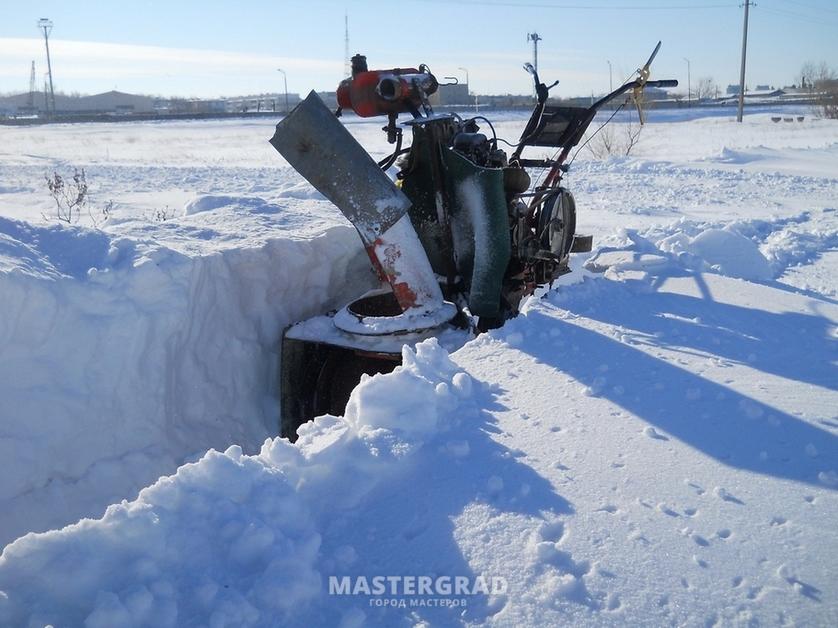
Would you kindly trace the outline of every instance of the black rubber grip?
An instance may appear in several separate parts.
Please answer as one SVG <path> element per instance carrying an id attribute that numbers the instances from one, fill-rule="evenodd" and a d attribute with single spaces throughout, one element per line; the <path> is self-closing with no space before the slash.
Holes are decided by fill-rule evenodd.
<path id="1" fill-rule="evenodd" d="M 667 80 L 648 81 L 647 86 L 657 87 L 661 88 L 676 87 L 679 85 L 678 80 L 674 79 Z"/>

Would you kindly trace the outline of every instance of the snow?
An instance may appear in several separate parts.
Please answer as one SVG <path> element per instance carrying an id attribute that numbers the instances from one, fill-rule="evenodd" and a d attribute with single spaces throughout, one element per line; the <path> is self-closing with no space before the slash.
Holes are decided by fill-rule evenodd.
<path id="1" fill-rule="evenodd" d="M 277 431 L 276 350 L 284 326 L 341 305 L 376 285 L 357 235 L 335 209 L 293 172 L 270 147 L 271 120 L 0 128 L 0 455 L 5 462 L 0 484 L 0 625 L 252 625 L 833 625 L 838 623 L 838 534 L 838 380 L 836 376 L 838 235 L 838 124 L 809 117 L 799 123 L 773 124 L 767 112 L 746 116 L 744 124 L 691 111 L 683 120 L 667 115 L 647 125 L 631 156 L 597 160 L 580 151 L 567 180 L 579 210 L 579 230 L 595 236 L 595 251 L 573 257 L 574 272 L 527 301 L 520 317 L 450 353 L 430 339 L 404 351 L 404 367 L 361 381 L 342 417 L 324 416 L 302 427 L 295 445 L 274 437 Z M 457 596 L 465 605 L 428 604 L 428 595 L 330 595 L 329 580 L 334 577 L 398 576 L 503 579 L 504 588 Z M 95 211 L 71 227 L 54 222 L 43 174 L 84 166 Z M 378 159 L 388 152 L 379 122 L 348 119 L 348 127 Z M 514 138 L 525 122 L 518 113 L 498 116 L 498 134 Z M 115 200 L 110 220 L 94 228 L 95 212 L 108 199 Z"/>
<path id="2" fill-rule="evenodd" d="M 224 243 L 225 236 L 238 241 L 239 234 L 224 235 L 216 224 L 211 245 L 202 246 L 188 220 L 170 230 L 143 229 L 142 240 L 77 227 L 39 226 L 0 217 L 0 294 L 4 303 L 0 329 L 0 378 L 3 384 L 3 434 L 0 451 L 8 469 L 0 483 L 0 541 L 5 543 L 25 532 L 59 527 L 100 512 L 113 501 L 130 495 L 209 448 L 241 443 L 251 452 L 267 436 L 277 432 L 276 391 L 278 340 L 284 326 L 339 304 L 355 294 L 346 288 L 350 275 L 364 276 L 368 262 L 358 246 L 354 230 L 338 225 L 304 243 L 295 239 L 267 238 L 258 246 L 250 239 L 248 249 Z M 226 204 L 226 229 L 235 229 L 237 212 Z M 336 264 L 324 269 L 320 261 L 328 255 Z M 196 241 L 184 247 L 178 241 L 189 236 Z M 178 250 L 203 249 L 203 255 Z"/>

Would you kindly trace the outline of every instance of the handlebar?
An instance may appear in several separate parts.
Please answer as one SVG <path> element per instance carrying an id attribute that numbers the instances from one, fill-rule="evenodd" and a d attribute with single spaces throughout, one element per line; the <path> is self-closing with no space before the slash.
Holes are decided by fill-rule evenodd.
<path id="1" fill-rule="evenodd" d="M 646 86 L 650 86 L 660 88 L 664 88 L 677 87 L 679 84 L 678 80 L 672 79 L 668 80 L 647 81 Z"/>
<path id="2" fill-rule="evenodd" d="M 677 87 L 679 82 L 675 79 L 651 81 L 642 82 L 638 79 L 624 84 L 591 105 L 590 109 L 594 112 L 610 101 L 628 91 L 640 87 Z"/>

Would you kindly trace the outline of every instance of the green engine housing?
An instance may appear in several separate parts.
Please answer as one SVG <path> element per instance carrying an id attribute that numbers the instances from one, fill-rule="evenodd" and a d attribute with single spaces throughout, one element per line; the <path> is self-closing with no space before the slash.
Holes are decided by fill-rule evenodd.
<path id="1" fill-rule="evenodd" d="M 477 317 L 495 318 L 501 314 L 503 279 L 511 258 L 510 227 L 504 183 L 504 168 L 482 167 L 451 147 L 452 136 L 458 131 L 453 118 L 419 119 L 413 123 L 413 143 L 405 163 L 399 174 L 403 191 L 412 203 L 409 215 L 435 273 L 445 278 L 445 290 L 449 298 L 460 294 L 465 297 L 470 312 Z"/>

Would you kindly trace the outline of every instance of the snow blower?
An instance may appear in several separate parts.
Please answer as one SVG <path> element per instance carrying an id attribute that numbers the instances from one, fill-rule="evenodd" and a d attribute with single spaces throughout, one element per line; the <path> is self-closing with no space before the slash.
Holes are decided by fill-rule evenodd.
<path id="1" fill-rule="evenodd" d="M 338 110 L 333 114 L 313 91 L 278 124 L 270 143 L 308 182 L 334 204 L 356 228 L 382 285 L 337 311 L 292 325 L 283 334 L 280 369 L 281 435 L 295 441 L 299 425 L 323 413 L 342 414 L 350 394 L 362 375 L 389 372 L 400 363 L 402 347 L 434 336 L 453 349 L 477 333 L 496 327 L 517 314 L 522 299 L 569 271 L 569 254 L 591 250 L 592 238 L 576 234 L 576 207 L 572 193 L 561 185 L 567 159 L 602 106 L 630 91 L 638 108 L 644 86 L 675 87 L 678 81 L 649 81 L 649 68 L 660 43 L 636 77 L 588 107 L 548 105 L 548 92 L 558 81 L 547 87 L 530 64 L 524 66 L 535 82 L 537 99 L 531 116 L 511 156 L 500 148 L 491 121 L 480 115 L 465 119 L 455 113 L 435 114 L 428 100 L 440 85 L 427 66 L 369 71 L 364 55 L 353 56 L 351 76 L 340 83 L 337 92 Z M 337 119 L 347 109 L 362 117 L 387 116 L 388 123 L 383 129 L 394 149 L 391 155 L 377 164 Z M 553 159 L 532 159 L 521 156 L 528 145 L 556 149 Z M 411 147 L 402 149 L 403 125 L 413 133 Z M 529 171 L 535 169 L 547 174 L 534 186 Z M 397 117 L 405 113 L 412 117 L 399 127 Z M 396 183 L 385 172 L 396 164 Z M 481 131 L 479 123 L 491 129 L 491 137 Z"/>

